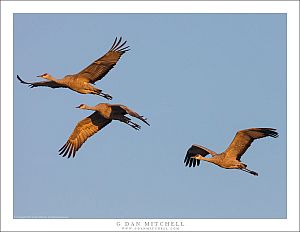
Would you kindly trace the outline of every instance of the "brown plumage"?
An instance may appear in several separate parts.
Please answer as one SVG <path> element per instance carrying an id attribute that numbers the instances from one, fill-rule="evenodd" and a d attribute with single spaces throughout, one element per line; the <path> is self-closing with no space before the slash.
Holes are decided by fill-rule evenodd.
<path id="1" fill-rule="evenodd" d="M 129 46 L 124 47 L 127 41 L 126 41 L 121 44 L 122 37 L 117 41 L 117 37 L 112 46 L 108 52 L 100 58 L 96 60 L 91 64 L 87 67 L 78 73 L 72 75 L 68 75 L 61 79 L 57 79 L 46 73 L 38 76 L 42 78 L 47 79 L 49 81 L 34 82 L 32 83 L 23 81 L 17 74 L 18 79 L 21 83 L 29 85 L 32 88 L 41 86 L 53 88 L 68 88 L 79 93 L 84 94 L 92 94 L 99 95 L 109 100 L 113 98 L 109 95 L 104 93 L 99 89 L 91 85 L 100 80 L 114 67 L 120 58 L 125 52 L 129 50 Z"/>
<path id="2" fill-rule="evenodd" d="M 259 174 L 246 168 L 248 166 L 245 164 L 240 162 L 241 157 L 246 151 L 254 140 L 257 139 L 269 136 L 274 138 L 278 137 L 278 133 L 272 128 L 252 128 L 243 130 L 237 132 L 233 140 L 227 149 L 223 152 L 219 154 L 204 147 L 199 145 L 192 145 L 187 152 L 185 157 L 184 162 L 187 166 L 192 167 L 199 166 L 201 160 L 213 163 L 223 168 L 230 169 L 239 169 L 241 170 L 257 176 Z M 205 158 L 209 153 L 212 157 L 210 158 Z"/>
<path id="3" fill-rule="evenodd" d="M 107 125 L 113 120 L 118 120 L 122 122 L 127 124 L 137 130 L 141 129 L 140 125 L 139 125 L 131 121 L 131 119 L 125 116 L 127 114 L 136 118 L 137 118 L 145 123 L 150 126 L 148 122 L 146 121 L 147 119 L 130 109 L 126 106 L 118 104 L 113 104 L 101 103 L 93 107 L 82 104 L 76 108 L 95 111 L 95 112 L 86 118 L 80 121 L 76 126 L 65 145 L 59 150 L 59 155 L 66 156 L 67 154 L 69 159 L 72 155 L 74 158 L 76 153 L 85 141 L 90 137 L 96 133 Z"/>

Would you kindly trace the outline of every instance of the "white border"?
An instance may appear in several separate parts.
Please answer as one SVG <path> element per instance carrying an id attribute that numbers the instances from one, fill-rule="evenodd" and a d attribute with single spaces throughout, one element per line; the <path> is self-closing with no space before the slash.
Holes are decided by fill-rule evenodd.
<path id="1" fill-rule="evenodd" d="M 189 1 L 183 2 L 179 1 L 173 2 L 168 1 L 162 2 L 138 2 L 134 1 L 128 2 L 123 1 L 105 2 L 79 2 L 75 1 L 51 2 L 47 1 L 43 2 L 32 1 L 28 2 L 21 1 L 17 2 L 1 1 L 1 8 L 1 81 L 1 159 L 1 221 L 2 229 L 6 231 L 38 231 L 49 230 L 54 231 L 58 230 L 83 231 L 116 231 L 121 228 L 117 226 L 117 222 L 133 221 L 135 222 L 140 220 L 88 219 L 13 219 L 13 175 L 12 171 L 13 161 L 13 90 L 12 78 L 13 74 L 13 13 L 287 13 L 287 36 L 288 40 L 287 55 L 288 62 L 287 69 L 288 80 L 287 84 L 288 92 L 287 98 L 288 118 L 288 151 L 288 170 L 288 189 L 287 202 L 288 210 L 287 219 L 214 219 L 156 220 L 152 219 L 146 221 L 179 221 L 184 223 L 183 230 L 188 231 L 241 231 L 245 230 L 250 231 L 297 231 L 299 227 L 299 124 L 299 18 L 299 1 L 247 1 L 243 2 L 229 1 L 217 1 L 203 2 Z M 294 155 L 292 160 L 290 154 Z"/>

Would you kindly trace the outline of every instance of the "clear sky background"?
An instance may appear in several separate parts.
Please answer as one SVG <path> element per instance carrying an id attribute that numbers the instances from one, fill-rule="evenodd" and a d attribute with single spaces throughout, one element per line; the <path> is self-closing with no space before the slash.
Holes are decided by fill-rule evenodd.
<path id="1" fill-rule="evenodd" d="M 14 217 L 119 218 L 286 218 L 286 14 L 14 14 Z M 125 124 L 115 121 L 89 139 L 78 152 L 76 158 L 67 159 L 58 155 L 58 150 L 67 140 L 78 121 L 92 113 L 74 108 L 82 103 L 94 105 L 108 100 L 97 96 L 79 94 L 66 89 L 35 88 L 31 89 L 16 80 L 17 73 L 26 81 L 40 81 L 36 76 L 47 72 L 57 77 L 78 72 L 102 55 L 110 48 L 116 36 L 123 36 L 131 48 L 102 81 L 95 83 L 98 87 L 115 98 L 109 103 L 122 103 L 148 118 L 150 127 L 136 120 L 143 128 L 138 132 Z M 183 163 L 187 149 L 194 143 L 205 146 L 217 152 L 223 151 L 230 143 L 238 130 L 253 127 L 276 127 L 280 135 L 277 139 L 266 138 L 255 141 L 241 160 L 259 174 L 258 178 L 238 170 L 225 170 L 204 161 L 196 168 L 186 168 Z"/>

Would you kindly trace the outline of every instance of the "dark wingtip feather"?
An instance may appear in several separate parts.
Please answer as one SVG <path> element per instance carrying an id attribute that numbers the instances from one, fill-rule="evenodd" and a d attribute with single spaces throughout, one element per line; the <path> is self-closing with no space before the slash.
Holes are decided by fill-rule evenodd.
<path id="1" fill-rule="evenodd" d="M 117 37 L 116 37 L 110 49 L 111 50 L 112 50 L 116 43 L 117 39 Z"/>
<path id="2" fill-rule="evenodd" d="M 68 151 L 68 149 L 67 149 L 62 156 L 65 157 L 67 155 Z"/>
<path id="3" fill-rule="evenodd" d="M 74 148 L 75 147 L 71 145 L 69 151 L 68 158 L 70 158 L 72 154 Z"/>
<path id="4" fill-rule="evenodd" d="M 193 160 L 193 167 L 197 166 L 196 165 L 196 161 L 198 160 L 194 159 Z"/>
<path id="5" fill-rule="evenodd" d="M 192 165 L 192 161 L 193 160 L 189 159 L 189 167 L 193 166 Z"/>
<path id="6" fill-rule="evenodd" d="M 72 157 L 73 156 L 74 159 L 75 157 L 75 155 L 77 150 L 74 146 Z"/>
<path id="7" fill-rule="evenodd" d="M 122 44 L 115 48 L 116 51 L 119 51 L 122 47 L 123 46 L 125 45 L 127 41 L 123 42 Z"/>
<path id="8" fill-rule="evenodd" d="M 71 144 L 71 142 L 70 144 L 68 140 L 68 143 L 66 147 L 65 147 L 61 153 L 63 153 L 63 155 L 61 156 L 65 157 L 69 151 Z"/>
<path id="9" fill-rule="evenodd" d="M 195 167 L 200 165 L 200 160 L 198 159 L 192 158 L 194 155 L 189 152 L 189 151 L 193 146 L 188 150 L 184 160 L 185 166 L 194 167 Z"/>
<path id="10" fill-rule="evenodd" d="M 186 156 L 185 155 L 184 163 L 187 163 L 187 161 L 188 157 Z M 187 165 L 188 164 L 186 164 L 186 165 Z"/>
<path id="11" fill-rule="evenodd" d="M 28 85 L 32 85 L 30 86 L 31 88 L 33 87 L 32 83 L 26 82 L 19 77 L 19 75 L 17 75 L 17 78 L 22 84 L 28 84 Z M 32 86 L 32 87 L 31 86 Z"/>
<path id="12" fill-rule="evenodd" d="M 66 147 L 67 143 L 66 143 L 58 150 L 61 151 Z"/>
<path id="13" fill-rule="evenodd" d="M 130 50 L 129 47 L 131 46 L 125 46 L 127 47 L 120 48 L 119 51 L 125 52 Z"/>
<path id="14" fill-rule="evenodd" d="M 129 47 L 130 46 L 122 47 L 128 42 L 126 41 L 125 41 L 121 44 L 120 44 L 122 40 L 122 35 L 119 39 L 119 41 L 117 36 L 114 41 L 114 42 L 111 47 L 109 51 L 113 51 L 117 52 L 124 53 L 130 50 Z"/>
<path id="15" fill-rule="evenodd" d="M 269 134 L 269 136 L 274 137 L 272 138 L 276 138 L 280 136 L 279 135 L 277 132 L 273 131 L 272 130 Z"/>
<path id="16" fill-rule="evenodd" d="M 275 138 L 277 138 L 279 135 L 277 131 L 276 133 L 276 129 L 272 128 L 260 128 L 265 135 L 268 136 Z"/>
<path id="17" fill-rule="evenodd" d="M 20 75 L 17 75 L 17 79 L 22 83 L 24 83 L 24 81 L 18 76 Z"/>
<path id="18" fill-rule="evenodd" d="M 120 37 L 118 41 L 115 45 L 111 50 L 115 50 L 119 45 L 122 39 L 122 37 Z"/>
<path id="19" fill-rule="evenodd" d="M 67 142 L 63 147 L 59 149 L 59 155 L 62 155 L 66 149 L 68 144 Z"/>

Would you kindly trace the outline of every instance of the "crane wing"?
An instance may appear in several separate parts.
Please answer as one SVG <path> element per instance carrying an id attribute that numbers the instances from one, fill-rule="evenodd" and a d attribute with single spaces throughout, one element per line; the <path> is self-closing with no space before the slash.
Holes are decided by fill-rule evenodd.
<path id="1" fill-rule="evenodd" d="M 59 155 L 66 156 L 68 153 L 68 158 L 72 157 L 71 156 L 71 154 L 74 158 L 76 153 L 77 152 L 84 142 L 90 137 L 96 133 L 110 123 L 113 120 L 106 119 L 97 112 L 94 112 L 94 113 L 80 121 L 76 126 L 65 145 L 59 150 Z"/>
<path id="2" fill-rule="evenodd" d="M 19 75 L 17 75 L 17 79 L 23 84 L 27 84 L 30 88 L 32 88 L 41 86 L 53 88 L 57 88 L 64 87 L 64 86 L 53 81 L 49 81 L 33 82 L 26 82 L 19 77 Z"/>
<path id="3" fill-rule="evenodd" d="M 200 162 L 200 160 L 192 158 L 193 157 L 198 154 L 204 157 L 209 154 L 210 154 L 213 156 L 217 155 L 217 153 L 209 149 L 199 145 L 193 144 L 188 150 L 184 160 L 185 166 L 187 166 L 191 167 L 191 166 L 195 167 L 196 165 L 199 166 Z"/>
<path id="4" fill-rule="evenodd" d="M 233 140 L 229 146 L 225 151 L 226 155 L 226 157 L 235 159 L 240 160 L 241 157 L 250 146 L 252 142 L 256 139 L 257 139 L 269 136 L 274 138 L 278 137 L 278 133 L 275 130 L 277 129 L 269 128 L 252 128 L 243 130 L 237 132 Z"/>
<path id="5" fill-rule="evenodd" d="M 112 104 L 111 106 L 113 110 L 114 111 L 118 111 L 122 113 L 123 114 L 128 114 L 136 118 L 137 118 L 142 121 L 149 126 L 151 125 L 146 121 L 147 119 L 140 115 L 136 112 L 135 112 L 126 106 L 117 104 Z"/>
<path id="6" fill-rule="evenodd" d="M 115 40 L 112 46 L 108 52 L 100 58 L 96 60 L 91 64 L 87 67 L 78 73 L 78 75 L 82 78 L 83 78 L 90 83 L 94 83 L 97 81 L 102 79 L 116 64 L 120 58 L 126 51 L 130 50 L 128 46 L 124 47 L 127 41 L 124 42 L 120 45 L 122 38 L 121 36 L 117 43 L 117 37 Z"/>

